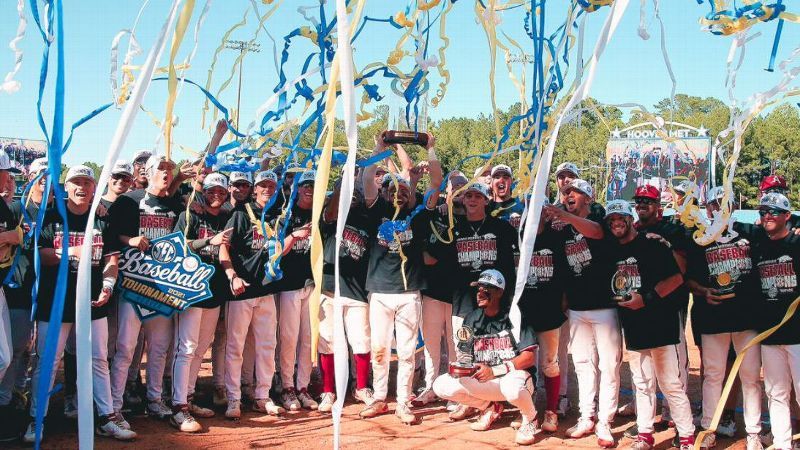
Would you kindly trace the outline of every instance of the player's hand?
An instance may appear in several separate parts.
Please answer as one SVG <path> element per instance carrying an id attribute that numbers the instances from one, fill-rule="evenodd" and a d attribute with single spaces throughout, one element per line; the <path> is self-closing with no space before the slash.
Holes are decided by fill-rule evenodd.
<path id="1" fill-rule="evenodd" d="M 216 124 L 215 131 L 215 135 L 219 135 L 221 138 L 228 130 L 228 122 L 224 119 L 220 119 Z"/>
<path id="2" fill-rule="evenodd" d="M 491 380 L 495 378 L 493 373 L 491 369 L 488 365 L 484 364 L 477 364 L 478 369 L 472 377 L 476 379 L 480 382 L 486 382 Z"/>
<path id="3" fill-rule="evenodd" d="M 292 238 L 299 240 L 308 238 L 311 232 L 311 223 L 308 223 L 294 230 L 291 234 Z"/>
<path id="4" fill-rule="evenodd" d="M 193 165 L 191 161 L 187 161 L 180 166 L 179 173 L 179 177 L 183 180 L 189 179 L 195 177 L 197 173 L 195 166 Z"/>
<path id="5" fill-rule="evenodd" d="M 387 131 L 383 131 L 375 137 L 375 139 L 376 151 L 380 152 L 385 150 L 388 146 L 388 145 L 385 141 Z"/>
<path id="6" fill-rule="evenodd" d="M 432 150 L 435 146 L 436 140 L 435 136 L 431 133 L 427 131 L 428 138 L 427 145 L 424 147 L 428 150 Z"/>
<path id="7" fill-rule="evenodd" d="M 144 252 L 149 248 L 150 244 L 148 239 L 144 236 L 139 236 L 132 238 L 128 242 L 129 247 L 137 247 L 140 251 Z"/>
<path id="8" fill-rule="evenodd" d="M 202 214 L 204 211 L 204 207 L 198 202 L 192 202 L 190 205 L 190 209 L 197 214 Z"/>
<path id="9" fill-rule="evenodd" d="M 563 221 L 563 219 L 568 213 L 564 210 L 553 205 L 544 205 L 542 209 L 547 218 L 548 221 Z"/>
<path id="10" fill-rule="evenodd" d="M 665 245 L 669 248 L 671 248 L 671 244 L 664 238 L 659 234 L 655 233 L 646 233 L 646 238 L 648 239 L 661 241 L 660 242 Z"/>
<path id="11" fill-rule="evenodd" d="M 234 276 L 230 283 L 232 293 L 236 296 L 240 295 L 245 292 L 246 288 L 251 285 L 243 279 L 237 276 Z"/>
<path id="12" fill-rule="evenodd" d="M 233 228 L 228 228 L 221 232 L 216 234 L 209 242 L 209 244 L 216 246 L 224 245 L 228 245 L 230 242 L 230 238 L 232 234 Z"/>
<path id="13" fill-rule="evenodd" d="M 791 230 L 794 234 L 795 235 L 800 235 L 800 226 L 799 228 L 795 228 Z"/>
<path id="14" fill-rule="evenodd" d="M 717 295 L 718 291 L 712 288 L 704 287 L 703 289 L 706 300 L 708 304 L 716 306 L 721 304 L 724 300 Z"/>
<path id="15" fill-rule="evenodd" d="M 103 203 L 100 203 L 96 211 L 96 216 L 102 218 L 102 217 L 106 217 L 108 214 L 108 210 Z"/>
<path id="16" fill-rule="evenodd" d="M 103 289 L 100 293 L 97 300 L 91 302 L 91 307 L 100 307 L 106 304 L 110 299 L 113 291 L 109 289 Z"/>
<path id="17" fill-rule="evenodd" d="M 619 306 L 627 308 L 633 310 L 637 310 L 643 308 L 645 305 L 644 301 L 641 295 L 637 292 L 631 292 L 631 299 L 623 302 L 619 302 Z"/>

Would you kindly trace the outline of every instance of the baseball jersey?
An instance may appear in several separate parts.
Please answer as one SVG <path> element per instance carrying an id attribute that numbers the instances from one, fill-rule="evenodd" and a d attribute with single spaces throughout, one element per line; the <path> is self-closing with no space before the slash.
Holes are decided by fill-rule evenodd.
<path id="1" fill-rule="evenodd" d="M 348 213 L 342 236 L 341 245 L 339 249 L 339 276 L 340 294 L 346 298 L 366 302 L 368 298 L 366 288 L 367 264 L 372 236 L 375 232 L 376 226 L 367 215 L 363 204 L 353 204 Z M 323 241 L 323 291 L 335 294 L 336 222 L 326 223 L 323 218 L 319 226 Z"/>
<path id="2" fill-rule="evenodd" d="M 226 225 L 230 216 L 221 211 L 216 215 L 205 212 L 200 215 L 190 210 L 187 231 L 187 214 L 184 210 L 179 216 L 174 231 L 184 233 L 187 241 L 202 239 L 210 239 L 226 229 Z M 219 246 L 209 244 L 195 251 L 204 263 L 214 265 L 215 271 L 210 280 L 210 286 L 212 297 L 192 305 L 192 307 L 213 308 L 224 304 L 231 295 L 228 278 L 219 262 Z"/>
<path id="3" fill-rule="evenodd" d="M 522 352 L 534 349 L 537 345 L 536 337 L 531 327 L 521 326 L 519 343 L 514 338 L 507 308 L 501 308 L 497 315 L 490 317 L 486 315 L 484 309 L 478 308 L 469 313 L 465 318 L 462 326 L 471 329 L 473 336 L 473 354 L 474 362 L 494 366 L 513 359 Z M 535 373 L 535 365 L 529 370 Z"/>
<path id="4" fill-rule="evenodd" d="M 183 208 L 179 200 L 175 197 L 158 197 L 144 190 L 137 190 L 119 196 L 109 210 L 110 223 L 113 230 L 116 234 L 131 237 L 144 236 L 149 240 L 165 236 L 173 232 L 177 219 Z"/>
<path id="5" fill-rule="evenodd" d="M 610 256 L 615 274 L 622 271 L 631 282 L 631 288 L 642 295 L 653 290 L 658 283 L 680 272 L 670 248 L 659 241 L 645 237 L 644 233 L 639 233 L 632 241 L 625 244 L 617 242 L 610 246 Z M 678 311 L 672 303 L 672 299 L 668 295 L 665 299 L 653 299 L 642 308 L 635 310 L 623 307 L 617 307 L 627 348 L 634 350 L 644 350 L 678 343 L 680 329 Z M 608 287 L 612 284 L 613 273 L 608 282 Z"/>
<path id="6" fill-rule="evenodd" d="M 555 232 L 546 227 L 543 232 L 537 236 L 531 258 L 529 271 L 524 290 L 518 303 L 522 316 L 523 323 L 531 326 L 535 332 L 541 332 L 559 328 L 567 318 L 562 309 L 562 302 L 567 274 L 567 263 L 563 247 L 556 238 Z"/>
<path id="7" fill-rule="evenodd" d="M 307 285 L 313 283 L 310 258 L 310 248 L 311 236 L 310 235 L 302 239 L 295 239 L 292 246 L 291 250 L 281 257 L 280 266 L 284 276 L 279 280 L 273 282 L 275 291 L 282 292 L 301 289 Z M 311 219 L 311 209 L 303 209 L 296 205 L 291 208 L 291 217 L 288 218 L 288 225 L 285 232 L 285 236 L 289 236 L 293 231 L 308 224 Z M 276 231 L 282 227 L 283 221 L 275 224 Z"/>
<path id="8" fill-rule="evenodd" d="M 93 226 L 91 260 L 91 301 L 97 300 L 102 289 L 105 264 L 105 257 L 119 253 L 120 247 L 118 238 L 113 234 L 107 221 L 103 218 L 95 218 Z M 36 320 L 49 322 L 57 282 L 58 266 L 42 266 L 42 275 L 39 287 L 39 296 L 37 300 Z M 54 207 L 47 211 L 38 243 L 42 249 L 50 248 L 55 249 L 57 255 L 61 255 L 64 233 L 62 217 Z M 77 274 L 79 260 L 78 256 L 69 256 L 67 286 L 64 304 L 62 323 L 71 323 L 75 322 L 76 308 Z M 85 238 L 85 231 L 88 220 L 89 213 L 78 215 L 67 210 L 68 231 L 69 253 L 79 252 Z M 108 317 L 108 302 L 104 306 L 90 308 L 92 320 Z"/>
<path id="9" fill-rule="evenodd" d="M 454 261 L 446 257 L 449 244 L 443 242 L 439 240 L 435 233 L 431 232 L 426 247 L 426 251 L 438 261 L 432 265 L 425 264 L 423 268 L 423 272 L 428 288 L 422 291 L 423 295 L 445 303 L 452 304 L 453 300 L 453 279 L 452 275 L 455 269 L 452 266 Z M 443 213 L 441 207 L 437 209 L 430 222 L 430 226 L 435 229 L 439 236 L 448 241 L 449 220 L 445 204 L 445 209 Z M 455 221 L 458 216 L 453 216 Z"/>
<path id="10" fill-rule="evenodd" d="M 757 241 L 754 262 L 756 266 L 761 294 L 758 308 L 762 317 L 758 330 L 763 331 L 778 324 L 787 312 L 789 306 L 800 294 L 797 277 L 800 272 L 800 237 L 791 233 L 781 240 L 773 240 L 766 237 Z M 760 343 L 764 345 L 795 345 L 800 344 L 800 314 L 796 313 L 773 334 Z"/>
<path id="11" fill-rule="evenodd" d="M 228 301 L 246 300 L 278 292 L 274 288 L 275 283 L 262 284 L 265 272 L 265 265 L 270 259 L 269 251 L 265 247 L 266 240 L 263 234 L 261 226 L 252 222 L 246 207 L 234 211 L 224 228 L 233 228 L 230 240 L 230 253 L 231 263 L 237 276 L 249 283 L 244 292 L 238 296 L 231 296 Z M 255 202 L 251 202 L 249 206 L 256 220 L 260 220 L 262 208 Z M 266 216 L 264 221 L 269 222 L 271 217 Z"/>
<path id="12" fill-rule="evenodd" d="M 30 310 L 32 303 L 32 288 L 35 281 L 35 272 L 33 268 L 33 255 L 34 241 L 32 237 L 27 240 L 19 251 L 21 252 L 16 264 L 13 268 L 14 272 L 12 280 L 18 286 L 14 288 L 7 285 L 3 287 L 9 309 L 21 309 Z M 30 200 L 26 207 L 26 214 L 34 221 L 30 224 L 32 228 L 37 226 L 36 220 L 39 210 L 39 205 Z M 21 213 L 22 204 L 17 200 L 10 208 L 13 212 L 19 211 Z"/>

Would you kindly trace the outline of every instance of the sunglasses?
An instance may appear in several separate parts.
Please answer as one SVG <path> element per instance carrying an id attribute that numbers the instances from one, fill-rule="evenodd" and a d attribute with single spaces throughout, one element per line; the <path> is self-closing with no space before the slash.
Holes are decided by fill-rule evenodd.
<path id="1" fill-rule="evenodd" d="M 782 210 L 774 208 L 769 208 L 767 209 L 759 209 L 759 213 L 760 217 L 764 217 L 768 215 L 775 217 L 785 214 L 787 212 Z"/>
<path id="2" fill-rule="evenodd" d="M 638 205 L 654 205 L 658 203 L 658 201 L 654 199 L 638 197 L 634 199 L 634 202 Z"/>
<path id="3" fill-rule="evenodd" d="M 128 181 L 128 182 L 132 181 L 132 177 L 127 175 L 121 174 L 114 174 L 110 176 L 113 180 L 117 180 Z"/>
<path id="4" fill-rule="evenodd" d="M 248 188 L 250 187 L 250 183 L 244 182 L 235 182 L 237 183 L 233 183 L 232 186 L 238 189 L 243 189 Z"/>

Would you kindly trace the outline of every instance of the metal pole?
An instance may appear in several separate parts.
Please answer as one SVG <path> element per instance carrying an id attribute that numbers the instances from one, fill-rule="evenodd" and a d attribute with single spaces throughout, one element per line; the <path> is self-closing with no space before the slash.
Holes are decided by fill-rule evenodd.
<path id="1" fill-rule="evenodd" d="M 241 113 L 240 106 L 241 99 L 242 79 L 243 68 L 244 58 L 242 58 L 240 62 L 239 69 L 238 89 L 237 98 L 237 104 L 236 125 L 236 129 L 239 130 L 239 121 Z M 239 53 L 243 53 L 243 48 Z"/>

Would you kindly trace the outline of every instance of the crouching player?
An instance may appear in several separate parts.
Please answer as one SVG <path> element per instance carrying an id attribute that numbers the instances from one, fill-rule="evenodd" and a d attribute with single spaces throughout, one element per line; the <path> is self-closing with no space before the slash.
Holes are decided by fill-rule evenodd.
<path id="1" fill-rule="evenodd" d="M 515 443 L 523 445 L 533 444 L 536 432 L 536 412 L 533 400 L 536 353 L 538 348 L 532 329 L 526 327 L 520 330 L 519 343 L 513 338 L 511 322 L 508 317 L 508 306 L 500 304 L 505 287 L 505 279 L 499 271 L 492 269 L 481 273 L 477 282 L 477 309 L 467 315 L 462 326 L 456 333 L 458 339 L 457 362 L 451 366 L 451 374 L 440 375 L 434 382 L 433 387 L 435 394 L 443 399 L 453 401 L 481 411 L 480 419 L 470 426 L 475 431 L 487 431 L 504 410 L 503 402 L 509 402 L 520 410 L 523 422 L 516 434 Z M 462 372 L 463 376 L 458 377 L 456 371 Z M 472 370 L 468 369 L 473 361 Z"/>

